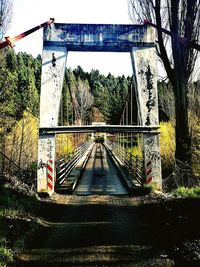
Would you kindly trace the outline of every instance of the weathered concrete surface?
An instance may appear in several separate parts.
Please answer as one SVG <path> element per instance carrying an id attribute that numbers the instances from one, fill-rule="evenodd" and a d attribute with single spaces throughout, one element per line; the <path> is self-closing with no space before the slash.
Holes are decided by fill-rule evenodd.
<path id="1" fill-rule="evenodd" d="M 54 127 L 58 125 L 59 108 L 62 89 L 64 73 L 66 66 L 67 52 L 66 48 L 60 47 L 44 47 L 43 50 L 42 77 L 41 83 L 40 104 L 40 127 Z M 54 135 L 47 136 L 43 136 L 39 135 L 38 152 L 38 158 L 37 191 L 42 193 L 47 192 L 51 195 L 54 191 L 55 171 L 55 139 Z M 52 175 L 52 188 L 48 186 L 47 167 L 47 161 L 51 160 L 53 164 Z"/>
<path id="2" fill-rule="evenodd" d="M 66 48 L 60 47 L 54 46 L 56 47 L 44 47 L 43 50 L 42 74 L 41 86 L 40 103 L 40 127 L 54 127 L 58 125 L 58 117 L 60 101 L 62 89 L 64 73 L 66 68 L 67 50 Z"/>
<path id="3" fill-rule="evenodd" d="M 128 25 L 94 24 L 68 24 L 54 23 L 44 29 L 44 42 L 45 46 L 60 46 L 67 47 L 67 51 L 98 51 L 121 52 L 130 52 L 132 49 L 132 47 L 142 47 L 146 46 L 149 47 L 154 46 L 155 39 L 154 36 L 154 30 L 150 27 L 146 25 Z"/>
<path id="4" fill-rule="evenodd" d="M 134 47 L 131 54 L 133 67 L 134 86 L 136 90 L 137 101 L 138 103 L 139 124 L 145 126 L 150 126 L 159 125 L 158 110 L 158 104 L 157 81 L 156 61 L 155 48 L 148 48 L 136 49 Z M 143 134 L 143 151 L 144 163 L 146 179 L 146 183 L 154 183 L 158 190 L 162 188 L 161 165 L 159 146 L 159 138 L 158 134 Z"/>
<path id="5" fill-rule="evenodd" d="M 39 137 L 38 156 L 38 162 L 37 181 L 37 192 L 44 193 L 50 192 L 49 193 L 50 195 L 53 191 L 54 192 L 55 166 L 54 161 L 55 163 L 55 139 L 54 135 L 44 135 Z M 47 165 L 49 160 L 53 160 L 52 169 L 52 179 L 51 183 L 52 185 L 52 189 L 48 188 L 48 184 Z"/>

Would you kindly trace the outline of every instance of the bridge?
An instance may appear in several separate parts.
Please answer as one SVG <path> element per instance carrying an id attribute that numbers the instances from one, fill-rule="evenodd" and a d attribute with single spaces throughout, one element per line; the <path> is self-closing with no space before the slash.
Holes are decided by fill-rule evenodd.
<path id="1" fill-rule="evenodd" d="M 148 25 L 71 24 L 53 23 L 44 27 L 42 76 L 41 83 L 40 108 L 40 118 L 38 152 L 37 192 L 52 194 L 57 187 L 61 190 L 74 190 L 78 194 L 85 194 L 96 193 L 101 186 L 103 194 L 115 190 L 109 185 L 118 183 L 115 193 L 127 193 L 123 186 L 124 181 L 129 186 L 148 184 L 152 184 L 160 190 L 162 186 L 161 167 L 159 147 L 159 131 L 157 87 L 154 30 Z M 78 116 L 66 126 L 58 126 L 60 101 L 68 51 L 121 52 L 130 53 L 133 70 L 133 85 L 128 95 L 119 125 L 110 125 L 100 124 L 82 125 Z M 76 144 L 76 149 L 71 157 L 56 159 L 56 148 L 55 135 L 62 134 L 73 134 Z M 136 96 L 138 113 L 138 125 L 133 125 L 133 90 Z M 136 138 L 142 147 L 140 156 L 134 157 L 130 150 Z M 98 133 L 107 133 L 103 143 L 94 143 L 94 136 Z M 119 178 L 115 179 L 118 175 L 114 165 L 123 172 L 121 182 Z M 90 189 L 83 191 L 86 185 L 90 184 Z M 80 174 L 74 174 L 78 169 Z M 95 181 L 95 175 L 100 177 Z M 107 178 L 107 185 L 104 184 Z M 75 106 L 73 108 L 76 114 Z"/>

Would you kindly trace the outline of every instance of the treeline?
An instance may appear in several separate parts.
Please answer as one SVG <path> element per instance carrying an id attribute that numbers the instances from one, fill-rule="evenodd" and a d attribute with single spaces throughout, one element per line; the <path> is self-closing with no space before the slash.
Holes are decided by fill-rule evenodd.
<path id="1" fill-rule="evenodd" d="M 60 124 L 72 123 L 73 120 L 78 119 L 85 123 L 89 123 L 96 120 L 102 120 L 110 124 L 118 124 L 127 98 L 127 95 L 131 88 L 132 78 L 123 76 L 115 77 L 109 73 L 107 76 L 100 74 L 98 70 L 91 70 L 91 72 L 85 72 L 79 65 L 75 70 L 67 69 L 65 73 L 63 89 L 61 105 L 61 113 Z M 0 69 L 0 120 L 1 126 L 7 124 L 10 126 L 14 123 L 22 118 L 24 111 L 28 111 L 37 117 L 39 114 L 39 98 L 41 82 L 41 68 L 42 60 L 40 55 L 36 58 L 23 52 L 15 53 L 14 50 L 9 49 L 1 52 L 0 57 L 1 62 Z M 174 119 L 174 98 L 172 90 L 168 82 L 158 82 L 159 96 L 159 110 L 160 122 Z M 192 112 L 199 116 L 199 98 L 200 80 L 191 84 L 188 99 Z M 134 110 L 137 115 L 136 103 L 134 100 Z"/>
<path id="2" fill-rule="evenodd" d="M 1 50 L 0 57 L 1 62 L 0 69 L 0 162 L 1 174 L 8 167 L 10 172 L 11 165 L 20 169 L 28 169 L 33 162 L 37 160 L 37 134 L 39 111 L 39 100 L 41 81 L 41 66 L 42 62 L 41 55 L 34 59 L 32 56 L 22 52 L 18 53 L 10 49 Z M 127 93 L 131 85 L 131 77 L 115 77 L 110 74 L 107 76 L 100 74 L 98 70 L 93 70 L 89 73 L 84 71 L 78 66 L 76 70 L 66 69 L 63 86 L 62 99 L 60 107 L 60 116 L 59 125 L 65 125 L 77 123 L 82 124 L 91 123 L 91 121 L 105 121 L 108 123 L 119 123 L 124 104 L 126 100 Z"/>
<path id="3" fill-rule="evenodd" d="M 97 121 L 102 120 L 110 124 L 119 124 L 121 115 L 126 101 L 128 92 L 131 86 L 131 77 L 119 76 L 115 77 L 109 73 L 107 76 L 100 74 L 98 70 L 93 70 L 89 73 L 84 71 L 79 65 L 77 69 L 71 70 L 67 70 L 66 78 L 69 89 L 71 92 L 79 91 L 76 96 L 76 100 L 80 98 L 81 91 L 88 91 L 91 95 L 91 97 L 87 96 L 93 103 L 91 106 L 92 116 L 91 114 L 90 120 Z"/>
<path id="4" fill-rule="evenodd" d="M 1 63 L 0 66 L 0 154 L 6 156 L 20 167 L 27 168 L 31 163 L 37 159 L 37 134 L 39 111 L 39 100 L 41 81 L 41 67 L 42 61 L 41 56 L 34 58 L 30 55 L 21 52 L 16 54 L 14 50 L 9 49 L 1 51 L 0 56 Z M 73 70 L 66 68 L 64 79 L 59 123 L 60 125 L 79 124 L 88 124 L 94 121 L 104 121 L 109 124 L 119 124 L 123 109 L 132 85 L 132 78 L 123 76 L 115 77 L 109 73 L 107 76 L 100 74 L 98 70 L 93 70 L 90 72 L 85 72 L 80 66 Z M 190 84 L 190 88 L 188 98 L 190 109 L 190 125 L 193 145 L 195 158 L 199 156 L 198 149 L 199 127 L 195 127 L 199 124 L 200 112 L 199 108 L 200 100 L 200 80 Z M 159 100 L 159 113 L 160 121 L 169 121 L 175 126 L 174 98 L 172 89 L 168 82 L 158 82 Z M 134 111 L 134 121 L 136 124 L 137 116 L 137 108 L 135 96 L 132 107 Z M 0 156 L 0 167 L 7 165 L 4 163 L 5 157 Z M 165 144 L 165 148 L 170 146 Z"/>
<path id="5" fill-rule="evenodd" d="M 128 89 L 131 85 L 131 77 L 120 76 L 116 77 L 110 74 L 106 76 L 100 74 L 98 70 L 93 70 L 89 73 L 84 71 L 79 65 L 76 70 L 66 69 L 64 80 L 62 106 L 63 104 L 63 119 L 65 123 L 68 117 L 72 116 L 72 111 L 70 106 L 71 98 L 72 100 L 75 114 L 80 117 L 79 113 L 83 112 L 89 113 L 87 109 L 85 112 L 86 107 L 81 107 L 83 97 L 87 97 L 81 92 L 91 95 L 92 105 L 88 103 L 89 106 L 95 116 L 97 111 L 104 117 L 102 119 L 111 124 L 119 122 L 119 116 L 122 112 L 124 104 L 126 100 Z M 34 59 L 32 56 L 22 52 L 16 54 L 13 50 L 10 49 L 0 54 L 1 65 L 0 66 L 0 87 L 1 91 L 0 100 L 1 107 L 0 105 L 1 118 L 13 118 L 18 120 L 23 116 L 23 112 L 27 110 L 36 116 L 38 116 L 39 106 L 39 99 L 41 79 L 41 55 Z M 82 116 L 88 120 L 88 117 Z"/>

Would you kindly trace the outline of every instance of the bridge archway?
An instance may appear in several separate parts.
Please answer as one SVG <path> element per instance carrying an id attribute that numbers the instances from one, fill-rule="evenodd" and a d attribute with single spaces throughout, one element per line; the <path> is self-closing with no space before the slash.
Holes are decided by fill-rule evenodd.
<path id="1" fill-rule="evenodd" d="M 161 188 L 161 168 L 159 148 L 159 137 L 157 132 L 150 132 L 152 128 L 158 127 L 159 122 L 158 117 L 158 104 L 157 87 L 155 49 L 155 39 L 153 29 L 146 25 L 120 25 L 98 24 L 63 24 L 55 23 L 44 27 L 43 48 L 43 57 L 41 87 L 40 106 L 40 129 L 38 150 L 37 192 L 46 192 L 50 195 L 54 192 L 55 170 L 55 135 L 56 131 L 42 131 L 42 129 L 55 129 L 58 125 L 59 109 L 64 75 L 68 51 L 91 51 L 126 52 L 130 53 L 133 69 L 133 78 L 137 96 L 139 119 L 139 125 L 148 130 L 143 136 L 143 157 L 146 183 L 152 183 L 156 184 L 157 188 Z M 125 132 L 128 130 L 122 127 L 119 130 Z M 129 131 L 133 131 L 131 127 L 129 127 Z"/>

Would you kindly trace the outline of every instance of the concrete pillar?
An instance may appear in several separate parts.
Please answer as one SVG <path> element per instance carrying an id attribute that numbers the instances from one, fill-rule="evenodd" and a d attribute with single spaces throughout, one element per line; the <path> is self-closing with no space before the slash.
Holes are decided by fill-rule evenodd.
<path id="1" fill-rule="evenodd" d="M 66 47 L 53 46 L 43 47 L 42 81 L 41 79 L 40 107 L 40 127 L 54 127 L 58 125 L 59 108 L 63 84 L 63 79 L 66 67 L 67 51 Z M 54 192 L 55 174 L 55 135 L 39 135 L 38 152 L 38 161 L 37 184 L 37 192 L 42 193 L 47 193 L 50 195 Z"/>
<path id="2" fill-rule="evenodd" d="M 145 126 L 155 126 L 159 125 L 158 110 L 157 78 L 156 69 L 156 62 L 155 47 L 150 47 L 148 48 L 133 48 L 131 54 L 133 69 L 134 86 L 136 90 L 136 96 L 137 96 L 139 124 Z M 161 164 L 159 145 L 159 138 L 158 134 L 143 134 L 143 154 L 145 174 L 145 182 L 153 185 L 154 184 L 157 189 L 162 189 Z"/>

